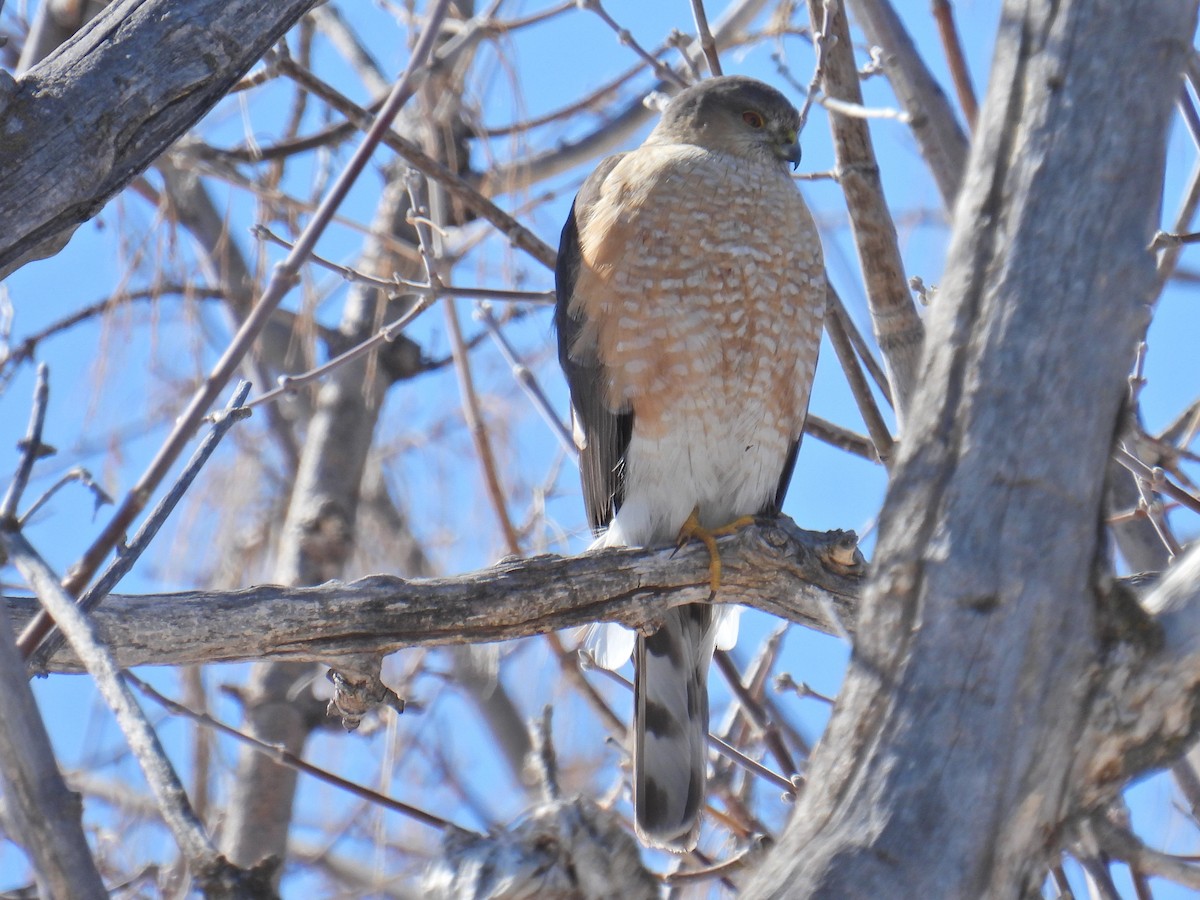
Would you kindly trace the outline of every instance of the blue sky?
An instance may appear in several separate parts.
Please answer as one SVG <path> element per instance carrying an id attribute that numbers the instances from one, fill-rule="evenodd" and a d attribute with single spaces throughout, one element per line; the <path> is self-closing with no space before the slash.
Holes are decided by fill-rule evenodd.
<path id="1" fill-rule="evenodd" d="M 45 438 L 62 452 L 40 467 L 28 494 L 32 499 L 70 465 L 86 465 L 114 496 L 128 490 L 163 437 L 189 386 L 210 365 L 230 333 L 229 324 L 212 306 L 166 302 L 152 313 L 144 306 L 117 314 L 115 325 L 88 324 L 47 342 L 38 353 L 51 367 L 51 402 Z M 486 565 L 505 553 L 471 461 L 469 437 L 454 413 L 459 403 L 452 371 L 447 370 L 397 387 L 389 399 L 381 439 L 395 450 L 386 457 L 389 482 L 401 495 L 441 572 L 463 572 Z M 185 239 L 173 244 L 156 227 L 156 211 L 140 198 L 124 194 L 80 230 L 58 257 L 25 266 L 3 285 L 15 312 L 13 335 L 16 340 L 123 286 L 143 287 L 153 259 L 180 260 L 187 269 L 191 251 Z M 636 61 L 596 16 L 577 10 L 505 40 L 501 55 L 485 50 L 470 81 L 470 94 L 490 128 L 558 109 Z M 588 541 L 573 465 L 560 459 L 555 440 L 520 394 L 495 348 L 486 342 L 474 354 L 475 373 L 498 437 L 500 462 L 514 493 L 514 518 L 521 521 L 540 501 L 537 488 L 548 487 L 545 516 L 531 532 L 528 551 L 579 552 Z M 942 270 L 948 228 L 938 195 L 904 123 L 880 119 L 871 127 L 908 272 L 936 285 Z M 871 529 L 886 486 L 881 469 L 808 439 L 784 510 L 805 528 L 857 528 L 870 554 Z M 1200 319 L 1193 289 L 1174 285 L 1163 295 L 1150 333 L 1142 407 L 1149 431 L 1162 429 L 1199 391 L 1193 346 Z M 467 779 L 501 822 L 519 813 L 526 801 L 478 748 L 487 742 L 469 707 L 444 686 L 427 679 L 418 686 L 436 713 L 400 723 L 398 731 L 432 730 L 450 759 L 474 770 Z M 616 755 L 604 749 L 602 732 L 557 684 L 547 683 L 544 645 L 529 641 L 505 650 L 504 677 L 525 711 L 534 715 L 546 701 L 561 700 L 556 736 L 564 748 L 595 759 L 594 790 L 607 789 Z M 34 684 L 65 766 L 121 755 L 119 736 L 82 677 L 57 677 Z M 218 562 L 211 555 L 213 520 L 183 510 L 154 550 L 120 586 L 127 593 L 187 588 Z M 821 224 L 830 275 L 862 331 L 869 332 L 865 300 L 839 189 L 828 180 L 801 186 Z M 83 490 L 70 488 L 57 495 L 29 529 L 29 537 L 60 571 L 70 565 L 107 519 Z M 267 92 L 228 99 L 199 128 L 208 140 L 226 147 L 244 141 L 248 126 L 258 141 L 269 144 L 287 108 Z M 491 238 L 459 265 L 455 278 L 461 283 L 548 290 L 553 278 L 543 267 Z M 838 641 L 793 628 L 782 668 L 826 694 L 836 692 L 847 652 Z M 612 0 L 604 8 L 648 48 L 658 45 L 673 28 L 692 29 L 687 1 Z M 1193 835 L 1170 808 L 1170 785 L 1156 778 L 1132 792 L 1134 812 L 1145 834 L 1183 852 L 1196 852 Z M 509 331 L 563 416 L 567 413 L 566 389 L 554 359 L 549 311 L 541 309 Z M 968 63 L 982 101 L 1000 6 L 995 0 L 964 0 L 955 5 Z M 722 55 L 726 72 L 748 74 L 783 86 L 771 53 L 781 51 L 798 81 L 808 82 L 812 49 L 800 36 Z M 521 221 L 554 245 L 575 187 L 588 171 L 582 168 L 497 202 L 511 210 L 548 191 L 554 196 Z M 387 72 L 400 72 L 407 58 L 406 43 L 382 4 L 346 4 L 346 12 Z M 11 471 L 28 412 L 33 370 L 19 369 L 0 393 L 0 471 Z M 813 412 L 859 432 L 864 430 L 833 354 L 826 344 L 812 399 Z M 377 743 L 320 734 L 310 752 L 365 779 L 384 768 Z M 897 4 L 934 74 L 948 91 L 950 83 L 927 4 Z M 541 128 L 520 142 L 492 141 L 487 151 L 506 161 L 578 136 L 597 124 L 586 117 L 567 128 Z M 1173 130 L 1164 222 L 1172 219 L 1196 153 L 1181 126 Z M 833 168 L 826 116 L 816 108 L 802 137 L 806 173 Z M 321 322 L 336 323 L 345 290 L 332 275 L 312 270 L 309 286 Z M 320 823 L 325 809 L 346 809 L 346 800 L 302 778 L 299 820 Z M 244 194 L 213 186 L 236 225 L 235 238 L 253 258 L 250 203 Z M 368 95 L 330 48 L 318 42 L 317 59 L 325 76 L 361 102 Z M 321 255 L 349 263 L 362 246 L 359 232 L 334 226 L 319 245 Z M 409 331 L 435 358 L 449 352 L 441 315 L 428 314 Z M 344 211 L 359 220 L 368 218 L 378 196 L 379 177 L 370 171 L 356 187 Z M 775 621 L 756 613 L 746 617 L 738 658 L 745 662 Z M 811 739 L 818 735 L 827 711 L 821 703 L 800 700 L 788 709 Z M 23 864 L 12 849 L 0 843 L 0 890 L 19 883 Z M 444 795 L 439 809 L 467 825 L 482 825 L 462 799 Z M 231 441 L 200 480 L 216 491 L 237 443 Z M 165 739 L 185 769 L 184 727 L 175 720 L 164 724 Z M 895 105 L 883 78 L 864 82 L 868 106 Z M 148 833 L 136 852 L 148 859 L 169 855 L 161 838 Z M 210 670 L 210 684 L 241 679 L 240 666 Z M 169 693 L 179 694 L 172 672 L 143 672 Z M 507 17 L 549 7 L 531 0 L 501 7 Z M 141 784 L 126 761 L 103 769 Z M 717 686 L 712 720 L 719 721 L 729 697 Z M 632 98 L 651 81 L 643 74 L 624 93 Z M 304 185 L 312 173 L 303 163 L 289 177 Z M 217 712 L 236 723 L 234 705 L 220 700 Z M 1179 535 L 1191 538 L 1195 524 L 1180 520 Z M 298 310 L 303 295 L 295 291 L 284 305 Z M 436 443 L 412 438 L 442 428 Z M 344 163 L 345 149 L 320 164 Z M 719 19 L 721 6 L 709 3 L 710 21 Z"/>

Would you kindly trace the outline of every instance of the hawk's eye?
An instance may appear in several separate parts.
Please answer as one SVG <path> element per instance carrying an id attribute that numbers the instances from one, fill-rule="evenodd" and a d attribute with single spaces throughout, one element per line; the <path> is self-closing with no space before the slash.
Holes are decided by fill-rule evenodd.
<path id="1" fill-rule="evenodd" d="M 747 111 L 742 114 L 743 121 L 752 128 L 757 129 L 764 128 L 765 122 L 761 114 L 754 111 Z"/>

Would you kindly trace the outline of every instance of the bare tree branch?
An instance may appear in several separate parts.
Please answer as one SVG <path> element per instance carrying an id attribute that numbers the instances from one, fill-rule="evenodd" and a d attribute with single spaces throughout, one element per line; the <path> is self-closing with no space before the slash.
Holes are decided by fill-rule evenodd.
<path id="1" fill-rule="evenodd" d="M 1077 761 L 1090 715 L 1103 722 L 1109 698 L 1096 684 L 1112 653 L 1140 655 L 1135 644 L 1121 651 L 1110 645 L 1128 606 L 1109 590 L 1103 575 L 1102 515 L 1106 466 L 1156 276 L 1151 252 L 1174 91 L 1161 89 L 1181 77 L 1196 22 L 1195 0 L 1148 0 L 1119 7 L 1094 0 L 1064 0 L 1053 7 L 1012 1 L 1003 14 L 992 81 L 960 198 L 945 279 L 932 311 L 918 389 L 893 471 L 854 655 L 829 727 L 813 757 L 805 790 L 788 830 L 749 891 L 750 896 L 886 896 L 900 883 L 910 896 L 1018 896 L 1036 891 L 1057 848 L 1051 836 L 1088 796 Z M 1055 137 L 1064 133 L 1093 135 L 1084 155 Z"/>
<path id="2" fill-rule="evenodd" d="M 845 194 L 877 341 L 886 363 L 901 432 L 913 399 L 924 330 L 908 288 L 894 225 L 884 197 L 877 163 L 866 120 L 835 114 L 830 115 L 840 183 Z M 845 10 L 834 0 L 808 0 L 814 32 L 827 20 L 829 27 L 821 70 L 824 95 L 859 105 L 863 104 Z"/>
<path id="3" fill-rule="evenodd" d="M 318 661 L 349 653 L 390 653 L 405 647 L 487 642 L 521 637 L 602 621 L 618 621 L 636 628 L 654 624 L 658 610 L 707 598 L 707 549 L 693 545 L 683 549 L 609 550 L 572 557 L 539 556 L 524 560 L 506 560 L 489 569 L 456 577 L 414 580 L 378 575 L 347 584 L 334 582 L 310 588 L 262 586 L 239 591 L 200 591 L 155 595 L 112 595 L 92 613 L 98 628 L 109 637 L 110 648 L 121 667 L 145 664 L 170 665 L 269 658 Z M 827 633 L 856 627 L 856 593 L 863 569 L 852 532 L 805 532 L 785 518 L 744 530 L 720 543 L 725 580 L 717 602 L 744 603 Z M 26 622 L 36 606 L 29 599 L 7 598 L 14 623 Z M 64 650 L 49 662 L 49 671 L 79 671 L 78 659 Z M 832 609 L 840 622 L 829 620 Z"/>
<path id="4" fill-rule="evenodd" d="M 426 20 L 424 29 L 413 50 L 404 73 L 393 88 L 374 123 L 307 225 L 287 259 L 277 267 L 263 293 L 204 382 L 197 391 L 134 488 L 127 494 L 109 522 L 68 576 L 64 586 L 69 593 L 78 593 L 91 577 L 102 560 L 121 538 L 178 457 L 207 410 L 234 372 L 248 350 L 296 279 L 299 268 L 370 158 L 373 151 L 415 89 L 415 73 L 423 68 L 450 0 L 438 0 Z M 42 636 L 41 632 L 22 634 L 21 648 L 27 656 Z"/>
<path id="5" fill-rule="evenodd" d="M 234 896 L 249 896 L 262 872 L 244 872 L 231 865 L 217 851 L 190 805 L 185 792 L 154 731 L 121 678 L 114 660 L 97 635 L 94 626 L 75 605 L 74 599 L 61 588 L 58 578 L 18 532 L 1 531 L 0 541 L 9 556 L 53 616 L 72 647 L 96 682 L 99 691 L 112 710 L 155 796 L 159 809 L 191 871 L 206 893 L 232 891 Z"/>
<path id="6" fill-rule="evenodd" d="M 118 0 L 47 60 L 0 88 L 0 126 L 7 138 L 0 146 L 0 278 L 29 260 L 57 253 L 79 224 L 90 218 L 204 114 L 316 0 L 286 0 L 265 5 L 254 0 L 196 0 L 183 5 L 171 0 Z M 110 94 L 118 84 L 122 101 L 114 105 L 94 101 Z"/>
<path id="7" fill-rule="evenodd" d="M 959 125 L 945 95 L 925 64 L 889 0 L 848 0 L 871 45 L 880 46 L 884 71 L 909 119 L 913 134 L 937 184 L 946 210 L 952 210 L 966 164 L 968 139 Z M 968 120 L 973 123 L 975 116 L 969 115 Z"/>
<path id="8" fill-rule="evenodd" d="M 94 862 L 80 820 L 81 808 L 62 780 L 46 728 L 32 694 L 7 612 L 0 610 L 0 716 L 5 724 L 0 730 L 0 775 L 4 786 L 3 823 L 11 838 L 19 842 L 34 861 L 44 891 L 55 897 L 103 898 L 109 896 Z M 47 368 L 42 364 L 38 372 L 32 412 L 19 467 L 2 505 L 4 528 L 15 527 L 16 508 L 40 448 L 48 394 Z"/>

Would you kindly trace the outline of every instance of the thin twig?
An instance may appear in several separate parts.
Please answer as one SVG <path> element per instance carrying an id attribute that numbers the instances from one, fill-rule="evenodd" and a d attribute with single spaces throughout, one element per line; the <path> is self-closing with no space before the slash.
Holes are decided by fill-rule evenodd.
<path id="1" fill-rule="evenodd" d="M 372 336 L 308 371 L 294 375 L 279 376 L 276 380 L 276 387 L 258 396 L 246 404 L 246 409 L 253 409 L 275 401 L 283 396 L 295 393 L 302 387 L 318 380 L 334 370 L 367 354 L 380 345 L 396 340 L 408 325 L 432 306 L 434 302 L 428 297 L 421 297 L 398 318 L 381 326 Z"/>
<path id="2" fill-rule="evenodd" d="M 1152 251 L 1168 248 L 1200 243 L 1200 232 L 1189 232 L 1185 233 L 1158 231 L 1152 240 L 1150 247 Z"/>
<path id="3" fill-rule="evenodd" d="M 697 37 L 708 64 L 711 75 L 718 76 L 723 75 L 716 42 L 711 32 L 703 2 L 703 0 L 690 0 L 697 31 Z"/>
<path id="4" fill-rule="evenodd" d="M 807 683 L 795 681 L 789 673 L 781 673 L 774 678 L 774 689 L 778 691 L 790 690 L 800 698 L 808 698 L 815 699 L 829 706 L 834 705 L 834 698 L 820 693 L 810 687 Z"/>
<path id="5" fill-rule="evenodd" d="M 417 145 L 393 130 L 388 130 L 381 139 L 383 144 L 399 154 L 411 166 L 437 182 L 455 198 L 493 224 L 511 243 L 551 269 L 555 266 L 557 254 L 552 248 L 492 202 L 466 180 L 433 158 Z M 354 124 L 361 127 L 372 121 L 371 114 L 329 85 L 294 64 L 281 63 L 281 72 L 319 96 Z"/>
<path id="6" fill-rule="evenodd" d="M 0 525 L 7 527 L 11 523 L 15 523 L 17 516 L 17 509 L 30 477 L 35 463 L 43 454 L 42 436 L 48 400 L 48 367 L 43 363 L 38 365 L 29 422 L 25 436 L 20 443 L 21 453 L 17 469 L 0 505 Z"/>
<path id="7" fill-rule="evenodd" d="M 104 299 L 87 305 L 23 338 L 11 351 L 0 360 L 0 367 L 10 368 L 31 358 L 40 343 L 81 323 L 121 305 L 141 301 L 152 301 L 160 299 L 165 295 L 179 294 L 189 299 L 225 299 L 226 293 L 220 289 L 202 285 L 174 284 L 170 285 L 156 285 L 147 289 L 117 293 Z"/>
<path id="8" fill-rule="evenodd" d="M 748 772 L 771 783 L 790 796 L 795 796 L 796 786 L 793 782 L 749 757 L 711 732 L 706 732 L 707 743 L 722 756 L 740 766 Z M 633 684 L 617 672 L 593 664 L 595 670 L 630 691 L 634 689 Z"/>
<path id="9" fill-rule="evenodd" d="M 520 539 L 509 515 L 505 493 L 502 487 L 490 437 L 480 409 L 469 358 L 454 300 L 449 298 L 442 301 L 460 393 L 463 415 L 473 442 L 490 502 L 510 554 L 521 555 Z M 430 218 L 433 211 L 426 189 L 425 179 L 415 171 L 410 170 L 406 179 L 411 201 L 410 219 L 417 233 L 427 282 L 432 285 L 442 284 L 436 267 L 438 258 L 433 230 L 430 226 Z M 436 218 L 441 219 L 439 207 Z"/>
<path id="10" fill-rule="evenodd" d="M 521 555 L 520 539 L 507 509 L 506 495 L 500 481 L 498 469 L 489 434 L 481 412 L 470 364 L 455 305 L 452 300 L 445 300 L 444 309 L 460 390 L 464 419 L 470 432 L 481 468 L 487 493 L 503 535 L 508 554 Z"/>
<path id="11" fill-rule="evenodd" d="M 625 742 L 628 730 L 623 720 L 615 714 L 596 688 L 586 676 L 585 671 L 590 668 L 595 668 L 594 662 L 586 651 L 567 649 L 563 644 L 560 636 L 555 632 L 547 632 L 546 639 L 559 660 L 561 669 L 588 703 L 597 713 L 609 732 L 620 742 Z"/>
<path id="12" fill-rule="evenodd" d="M 70 483 L 78 481 L 92 493 L 96 512 L 102 505 L 113 504 L 113 500 L 94 479 L 90 472 L 86 468 L 75 466 L 58 478 L 58 480 L 41 494 L 21 515 L 18 521 L 19 526 L 24 527 L 34 514 L 52 498 L 54 494 Z"/>
<path id="13" fill-rule="evenodd" d="M 418 283 L 396 276 L 389 280 L 372 276 L 351 267 L 344 266 L 313 253 L 309 258 L 311 262 L 336 273 L 348 281 L 364 284 L 385 292 L 388 299 L 397 299 L 400 295 L 414 294 L 420 296 L 427 296 L 432 300 L 450 296 L 471 299 L 485 299 L 503 302 L 526 302 L 548 305 L 555 303 L 555 293 L 551 291 L 525 291 L 499 288 L 471 287 L 440 284 L 436 285 Z M 274 233 L 264 225 L 257 224 L 250 229 L 254 236 L 291 250 L 292 243 Z M 414 261 L 419 257 L 414 253 Z"/>
<path id="14" fill-rule="evenodd" d="M 910 125 L 913 117 L 905 111 L 889 107 L 868 107 L 862 104 L 845 101 L 822 95 L 817 97 L 816 102 L 826 110 L 837 115 L 859 119 L 886 119 L 898 121 Z"/>
<path id="15" fill-rule="evenodd" d="M 208 714 L 194 711 L 162 694 L 127 670 L 122 676 L 150 698 L 173 714 L 178 715 L 230 737 L 264 755 L 283 766 L 308 775 L 371 803 L 390 809 L 431 827 L 441 830 L 460 827 L 440 817 L 387 796 L 310 764 L 281 746 L 261 741 L 220 721 Z M 470 829 L 460 829 L 469 833 Z"/>
<path id="16" fill-rule="evenodd" d="M 1162 502 L 1153 492 L 1153 486 L 1150 481 L 1135 475 L 1136 484 L 1140 497 L 1138 511 L 1143 513 L 1151 524 L 1156 534 L 1168 552 L 1167 562 L 1169 566 L 1182 552 L 1182 547 L 1171 531 L 1166 520 Z"/>
<path id="17" fill-rule="evenodd" d="M 1181 85 L 1178 105 L 1188 131 L 1196 148 L 1200 150 L 1200 116 L 1191 95 L 1188 91 L 1187 85 Z M 1195 88 L 1196 82 L 1190 71 L 1187 76 L 1188 82 Z"/>
<path id="18" fill-rule="evenodd" d="M 815 57 L 813 74 L 805 93 L 805 99 L 800 111 L 798 132 L 802 132 L 813 104 L 817 97 L 824 74 L 826 53 L 830 39 L 829 30 L 834 0 L 825 0 L 823 8 L 822 22 L 820 28 L 813 31 L 812 36 Z"/>
<path id="19" fill-rule="evenodd" d="M 721 755 L 737 764 L 749 772 L 771 783 L 780 789 L 787 796 L 792 798 L 796 797 L 796 784 L 743 753 L 717 736 L 710 733 L 708 737 L 708 743 Z"/>
<path id="20" fill-rule="evenodd" d="M 825 320 L 826 332 L 830 339 L 875 448 L 876 456 L 886 465 L 890 458 L 894 442 L 860 367 L 844 325 L 840 310 L 832 304 L 827 305 Z M 833 294 L 832 286 L 828 293 Z"/>
<path id="21" fill-rule="evenodd" d="M 496 33 L 508 33 L 541 23 L 568 11 L 575 9 L 578 5 L 576 0 L 564 0 L 557 5 L 522 17 L 504 21 L 489 21 L 489 28 Z"/>
<path id="22" fill-rule="evenodd" d="M 751 722 L 763 733 L 764 742 L 787 776 L 794 775 L 800 771 L 785 745 L 780 734 L 762 703 L 748 691 L 742 681 L 741 676 L 728 652 L 718 649 L 714 654 L 714 661 Z"/>
<path id="23" fill-rule="evenodd" d="M 383 96 L 390 85 L 383 68 L 363 41 L 362 36 L 349 25 L 340 9 L 336 5 L 322 4 L 314 8 L 309 15 L 333 46 L 351 66 L 373 96 Z"/>
<path id="24" fill-rule="evenodd" d="M 145 551 L 228 431 L 235 423 L 250 415 L 244 404 L 251 386 L 249 382 L 243 380 L 237 387 L 229 402 L 168 492 L 160 500 L 127 546 L 123 547 L 95 583 L 78 598 L 77 605 L 85 613 L 95 608 L 109 594 Z M 63 643 L 63 635 L 51 627 L 38 647 L 31 647 L 24 652 L 32 672 L 41 672 Z M 36 632 L 36 619 L 24 631 L 21 637 L 23 649 L 26 635 Z"/>
<path id="25" fill-rule="evenodd" d="M 550 428 L 569 455 L 577 458 L 578 450 L 570 431 L 557 415 L 536 378 L 516 353 L 493 316 L 489 305 L 485 303 L 477 304 L 473 317 L 482 323 L 509 365 L 514 379 L 531 400 L 539 414 Z"/>
<path id="26" fill-rule="evenodd" d="M 1200 500 L 1178 486 L 1169 479 L 1161 467 L 1152 467 L 1147 465 L 1122 446 L 1114 454 L 1117 461 L 1134 474 L 1147 481 L 1153 490 L 1165 494 L 1194 512 L 1200 513 Z"/>
<path id="27" fill-rule="evenodd" d="M 806 416 L 804 429 L 805 433 L 818 440 L 874 463 L 880 463 L 874 444 L 869 438 L 815 415 L 810 411 Z"/>
<path id="28" fill-rule="evenodd" d="M 1182 233 L 1188 231 L 1200 202 L 1200 161 L 1194 165 L 1174 222 L 1173 232 Z M 1164 248 L 1158 260 L 1156 271 L 1156 280 L 1153 296 L 1157 297 L 1174 272 L 1182 253 L 1182 244 L 1176 243 Z M 1178 106 L 1195 146 L 1200 149 L 1200 117 L 1188 88 L 1186 84 L 1180 86 Z M 1188 82 L 1196 85 L 1189 70 Z"/>
<path id="29" fill-rule="evenodd" d="M 847 335 L 852 346 L 868 372 L 889 405 L 894 407 L 890 382 L 884 368 L 875 357 L 838 293 L 831 289 L 827 294 L 827 315 L 836 315 Z"/>
<path id="30" fill-rule="evenodd" d="M 619 25 L 604 8 L 600 0 L 578 0 L 578 6 L 595 14 L 615 33 L 620 44 L 627 46 L 652 69 L 659 78 L 681 88 L 687 87 L 687 83 L 674 69 L 659 60 L 640 45 L 629 30 Z"/>
<path id="31" fill-rule="evenodd" d="M 716 878 L 723 878 L 730 874 L 743 870 L 751 860 L 751 857 L 760 852 L 762 848 L 758 846 L 753 846 L 726 860 L 698 869 L 692 869 L 670 873 L 661 877 L 664 883 L 671 886 L 692 884 Z"/>
<path id="32" fill-rule="evenodd" d="M 952 6 L 949 0 L 933 0 L 932 9 L 957 95 L 969 130 L 973 132 L 978 115 L 978 104 L 965 59 L 954 17 Z"/>
<path id="33" fill-rule="evenodd" d="M 539 116 L 502 125 L 483 129 L 482 136 L 489 138 L 505 137 L 521 133 L 570 118 L 583 111 L 595 111 L 600 103 L 645 70 L 645 65 L 640 63 L 634 65 L 603 85 L 571 103 Z"/>
<path id="34" fill-rule="evenodd" d="M 1103 851 L 1115 858 L 1136 866 L 1145 873 L 1172 881 L 1191 888 L 1200 889 L 1200 869 L 1195 858 L 1180 857 L 1154 850 L 1148 847 L 1135 835 L 1100 816 L 1095 816 L 1089 822 Z"/>
<path id="35" fill-rule="evenodd" d="M 747 670 L 749 680 L 748 690 L 766 709 L 774 726 L 783 734 L 794 749 L 805 758 L 811 755 L 812 745 L 787 718 L 783 713 L 773 695 L 768 693 L 766 689 L 769 683 L 773 684 L 772 671 L 781 651 L 784 639 L 790 630 L 790 625 L 782 621 L 776 628 L 763 642 Z"/>

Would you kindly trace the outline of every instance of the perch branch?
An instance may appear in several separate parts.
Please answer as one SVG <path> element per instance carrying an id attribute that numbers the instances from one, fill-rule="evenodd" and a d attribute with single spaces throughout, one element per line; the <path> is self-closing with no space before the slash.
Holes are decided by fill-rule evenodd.
<path id="1" fill-rule="evenodd" d="M 600 621 L 616 621 L 635 628 L 651 627 L 666 607 L 707 599 L 707 551 L 698 545 L 683 548 L 615 549 L 566 558 L 546 555 L 523 559 L 505 559 L 489 569 L 448 578 L 407 580 L 391 576 L 371 576 L 349 584 L 334 582 L 311 588 L 259 586 L 237 591 L 197 591 L 157 595 L 112 595 L 91 614 L 122 668 L 143 664 L 171 665 L 270 658 L 315 661 L 350 653 L 390 653 L 405 647 L 488 642 L 528 636 Z M 784 516 L 720 541 L 726 581 L 716 601 L 747 604 L 826 633 L 837 633 L 838 624 L 829 620 L 830 607 L 848 629 L 857 621 L 857 594 L 863 567 L 853 532 L 805 532 Z M 38 605 L 32 599 L 6 598 L 15 625 L 28 621 Z M 50 661 L 49 671 L 80 671 L 79 658 L 66 648 Z"/>

